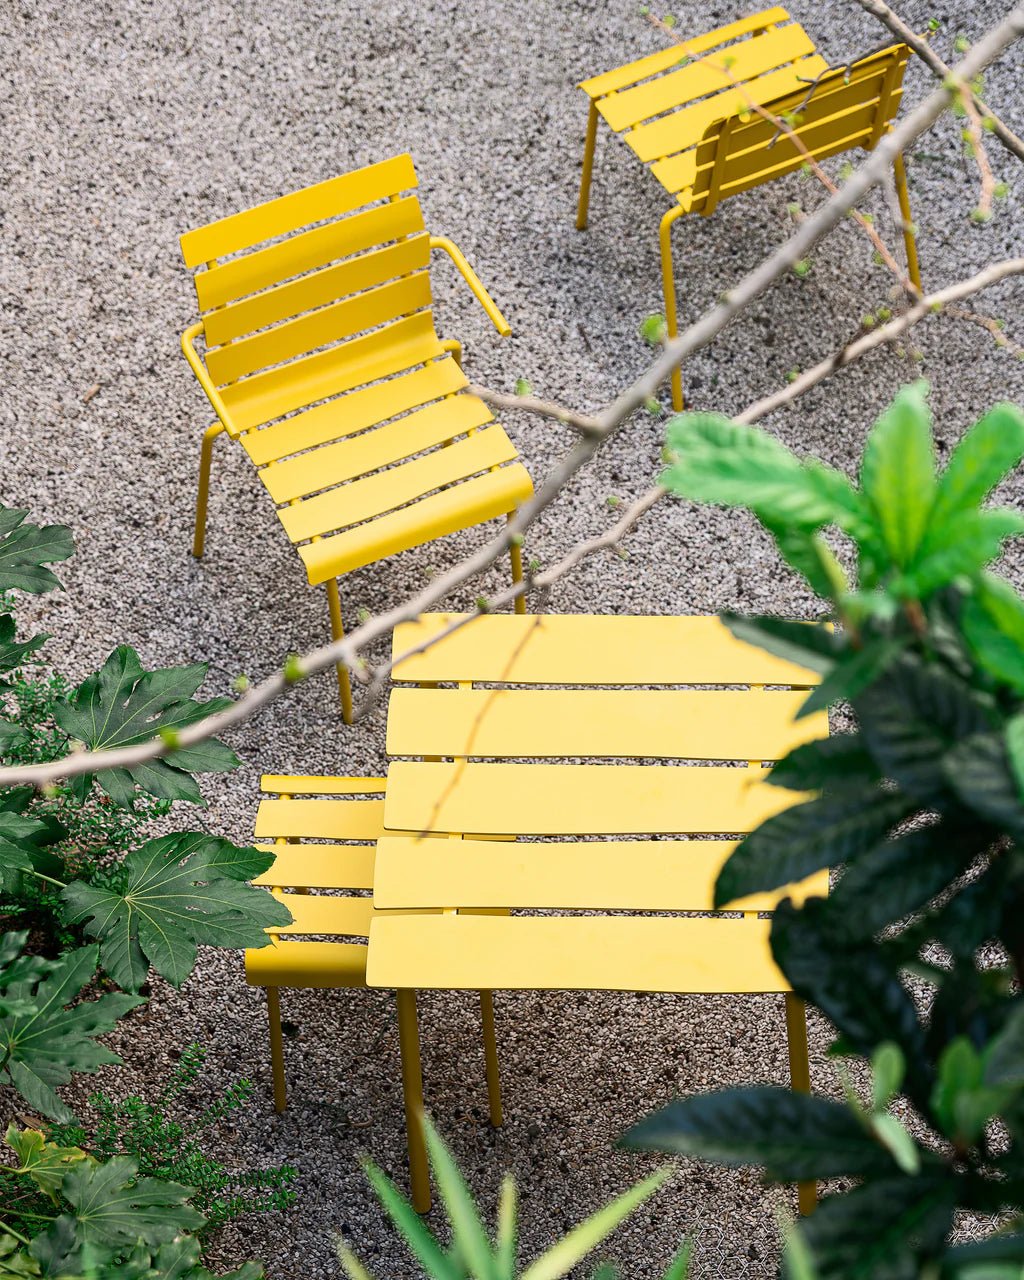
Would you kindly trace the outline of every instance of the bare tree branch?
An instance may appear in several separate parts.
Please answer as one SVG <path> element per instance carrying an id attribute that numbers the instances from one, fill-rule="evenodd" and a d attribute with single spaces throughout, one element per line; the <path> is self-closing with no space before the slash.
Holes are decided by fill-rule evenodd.
<path id="1" fill-rule="evenodd" d="M 540 399 L 530 394 L 518 395 L 510 395 L 498 392 L 477 384 L 470 384 L 467 389 L 472 394 L 477 396 L 493 407 L 525 411 L 541 417 L 549 418 L 570 426 L 585 436 L 599 432 L 600 426 L 596 418 L 569 409 L 555 402 Z"/>
<path id="2" fill-rule="evenodd" d="M 825 205 L 802 223 L 792 237 L 751 272 L 683 333 L 668 342 L 650 368 L 595 416 L 593 429 L 576 443 L 501 533 L 406 601 L 362 624 L 346 638 L 320 647 L 289 664 L 289 680 L 281 671 L 253 686 L 228 708 L 180 731 L 176 746 L 189 746 L 230 729 L 285 692 L 290 684 L 342 662 L 359 672 L 366 669 L 359 652 L 401 622 L 413 619 L 483 570 L 518 541 L 519 537 L 559 495 L 567 483 L 655 392 L 684 358 L 706 345 L 798 261 L 883 179 L 898 152 L 931 126 L 952 100 L 945 84 L 930 95 L 880 142 L 864 163 Z M 53 780 L 118 767 L 130 767 L 171 753 L 167 742 L 157 738 L 133 747 L 73 754 L 55 762 L 0 768 L 0 787 L 26 782 L 41 786 Z M 1024 4 L 1020 4 L 972 47 L 952 74 L 967 82 L 1024 33 Z"/>

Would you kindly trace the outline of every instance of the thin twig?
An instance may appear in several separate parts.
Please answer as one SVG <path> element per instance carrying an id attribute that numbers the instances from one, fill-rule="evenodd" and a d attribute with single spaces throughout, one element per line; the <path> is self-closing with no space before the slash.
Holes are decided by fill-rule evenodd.
<path id="1" fill-rule="evenodd" d="M 530 394 L 522 395 L 511 395 L 494 391 L 479 384 L 470 384 L 467 389 L 472 394 L 479 397 L 492 407 L 525 411 L 541 417 L 549 418 L 572 427 L 585 436 L 594 434 L 599 428 L 598 420 L 592 416 L 579 413 L 555 402 L 544 400 Z"/>

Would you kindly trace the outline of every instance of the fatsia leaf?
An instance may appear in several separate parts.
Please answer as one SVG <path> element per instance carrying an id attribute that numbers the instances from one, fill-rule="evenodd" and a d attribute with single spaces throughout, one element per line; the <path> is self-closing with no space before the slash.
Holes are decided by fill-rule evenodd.
<path id="1" fill-rule="evenodd" d="M 5 1136 L 6 1144 L 13 1150 L 18 1161 L 18 1172 L 26 1175 L 56 1204 L 58 1192 L 68 1171 L 76 1161 L 91 1159 L 80 1147 L 63 1147 L 47 1140 L 42 1131 L 30 1129 L 20 1130 L 11 1122 Z"/>
<path id="2" fill-rule="evenodd" d="M 986 573 L 975 583 L 974 592 L 964 603 L 961 619 L 965 639 L 977 663 L 997 680 L 1024 694 L 1024 601 L 1008 582 L 994 574 Z"/>
<path id="3" fill-rule="evenodd" d="M 806 743 L 794 749 L 775 765 L 766 779 L 770 784 L 797 791 L 819 790 L 825 788 L 848 789 L 852 787 L 864 788 L 880 779 L 879 770 L 865 747 L 860 733 L 838 734 Z"/>
<path id="4" fill-rule="evenodd" d="M 264 890 L 242 883 L 268 869 L 274 855 L 233 845 L 229 841 L 202 833 L 179 833 L 152 840 L 129 853 L 121 867 L 121 883 L 117 888 L 75 881 L 62 892 L 67 922 L 84 925 L 87 933 L 100 939 L 102 966 L 118 985 L 135 992 L 145 980 L 151 964 L 174 985 L 180 986 L 192 970 L 198 943 L 226 947 L 262 947 L 270 941 L 265 928 L 290 923 L 291 917 L 286 907 Z"/>
<path id="5" fill-rule="evenodd" d="M 63 954 L 39 982 L 24 980 L 10 984 L 4 993 L 8 998 L 30 1002 L 33 1012 L 0 1017 L 0 1080 L 13 1084 L 31 1106 L 49 1118 L 68 1123 L 73 1116 L 54 1091 L 54 1086 L 66 1083 L 75 1072 L 94 1073 L 102 1065 L 120 1063 L 120 1057 L 96 1042 L 96 1037 L 109 1032 L 123 1015 L 145 1001 L 132 995 L 109 994 L 70 1008 L 66 1007 L 95 973 L 98 959 L 98 946 L 90 945 Z"/>
<path id="6" fill-rule="evenodd" d="M 939 480 L 929 521 L 927 541 L 931 539 L 933 532 L 940 535 L 949 520 L 957 514 L 978 508 L 992 490 L 1024 457 L 1024 413 L 1013 404 L 1004 403 L 997 405 L 971 428 L 960 440 Z"/>
<path id="7" fill-rule="evenodd" d="M 772 1086 L 757 1086 L 727 1089 L 678 1100 L 633 1127 L 622 1140 L 624 1146 L 697 1157 L 728 1166 L 761 1165 L 771 1180 L 788 1181 L 847 1175 L 858 1176 L 893 1171 L 893 1159 L 848 1107 L 833 1101 Z"/>
<path id="8" fill-rule="evenodd" d="M 36 1010 L 36 1002 L 33 996 L 10 996 L 9 991 L 17 986 L 32 989 L 53 969 L 53 962 L 39 956 L 22 954 L 29 935 L 27 931 L 9 931 L 0 935 L 0 1018 L 28 1015 Z"/>
<path id="9" fill-rule="evenodd" d="M 83 1163 L 73 1166 L 64 1179 L 60 1193 L 71 1207 L 72 1213 L 63 1216 L 73 1220 L 78 1241 L 115 1249 L 141 1241 L 150 1246 L 172 1240 L 183 1232 L 195 1230 L 206 1222 L 205 1218 L 187 1203 L 193 1188 L 153 1178 L 138 1178 L 137 1163 L 126 1157 L 116 1156 L 103 1163 Z"/>
<path id="10" fill-rule="evenodd" d="M 28 1254 L 22 1251 L 21 1242 L 8 1234 L 0 1234 L 0 1276 L 33 1279 L 40 1276 L 40 1268 L 38 1262 Z"/>
<path id="11" fill-rule="evenodd" d="M 926 400 L 928 384 L 920 380 L 900 390 L 889 409 L 883 412 L 869 435 L 862 459 L 861 488 L 872 509 L 886 548 L 894 564 L 902 568 L 910 564 L 922 541 L 934 497 L 936 485 L 930 415 Z"/>
<path id="12" fill-rule="evenodd" d="M 49 637 L 46 633 L 39 633 L 25 641 L 15 641 L 16 625 L 14 617 L 9 613 L 0 613 L 0 671 L 10 671 L 20 666 L 28 655 L 41 647 Z"/>
<path id="13" fill-rule="evenodd" d="M 910 810 L 906 798 L 873 788 L 837 792 L 793 806 L 765 822 L 738 845 L 720 872 L 715 887 L 714 904 L 717 909 L 756 892 L 763 892 L 796 882 L 821 869 L 842 863 L 870 848 Z"/>
<path id="14" fill-rule="evenodd" d="M 125 747 L 152 740 L 159 732 L 178 731 L 231 704 L 229 699 L 219 698 L 202 703 L 192 698 L 206 677 L 205 663 L 145 671 L 134 649 L 122 645 L 110 655 L 99 672 L 86 679 L 70 699 L 58 704 L 53 715 L 66 734 L 94 750 Z M 189 771 L 221 771 L 234 768 L 239 762 L 233 752 L 213 738 L 200 747 L 184 749 L 127 770 L 106 770 L 96 775 L 100 786 L 122 807 L 132 807 L 136 786 L 162 799 L 201 802 L 201 794 Z M 74 780 L 80 799 L 84 797 L 94 775 L 85 774 Z"/>
<path id="15" fill-rule="evenodd" d="M 45 565 L 69 558 L 75 552 L 71 531 L 65 526 L 41 526 L 25 523 L 26 510 L 0 507 L 0 592 L 19 589 L 36 595 L 61 586 L 59 580 Z"/>

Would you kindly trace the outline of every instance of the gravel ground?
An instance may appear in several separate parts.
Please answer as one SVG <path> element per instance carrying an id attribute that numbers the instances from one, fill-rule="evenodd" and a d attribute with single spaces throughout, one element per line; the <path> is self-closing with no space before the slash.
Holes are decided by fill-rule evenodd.
<path id="1" fill-rule="evenodd" d="M 586 4 L 487 0 L 183 3 L 63 4 L 0 0 L 5 141 L 1 154 L 3 500 L 74 528 L 79 551 L 62 574 L 68 590 L 20 609 L 53 633 L 48 657 L 79 679 L 122 640 L 137 646 L 147 666 L 206 659 L 210 691 L 225 692 L 238 671 L 259 677 L 327 633 L 322 592 L 312 592 L 241 449 L 218 446 L 205 561 L 189 556 L 199 434 L 211 416 L 176 347 L 195 303 L 176 245 L 183 229 L 402 150 L 414 153 L 429 224 L 461 245 L 510 317 L 516 336 L 500 343 L 448 264 L 435 271 L 442 331 L 464 337 L 471 376 L 502 389 L 524 375 L 538 391 L 592 410 L 646 365 L 638 321 L 661 308 L 656 233 L 665 198 L 622 146 L 601 135 L 588 235 L 572 226 L 586 109 L 576 81 L 658 46 L 630 0 Z M 470 996 L 423 999 L 423 1037 L 429 1106 L 486 1204 L 507 1169 L 521 1180 L 527 1255 L 647 1170 L 651 1162 L 612 1149 L 628 1124 L 678 1092 L 743 1081 L 786 1079 L 784 1031 L 779 1001 L 528 993 L 500 998 L 498 1018 L 509 1120 L 497 1135 L 487 1127 L 476 1011 Z M 396 1280 L 416 1274 L 375 1205 L 357 1161 L 362 1151 L 405 1177 L 392 1001 L 379 992 L 288 993 L 290 1104 L 282 1118 L 271 1110 L 263 999 L 244 984 L 240 956 L 207 951 L 181 994 L 156 983 L 152 1000 L 115 1038 L 128 1066 L 102 1078 L 112 1090 L 142 1090 L 192 1038 L 209 1046 L 213 1084 L 245 1072 L 258 1083 L 254 1105 L 223 1138 L 228 1162 L 293 1162 L 302 1196 L 292 1213 L 245 1221 L 223 1234 L 214 1252 L 223 1265 L 257 1255 L 278 1280 L 336 1276 L 331 1233 L 340 1232 L 379 1273 Z M 553 593 L 554 611 L 701 612 L 740 607 L 808 615 L 814 604 L 742 516 L 665 503 L 630 540 L 630 558 L 589 562 Z M 687 368 L 694 405 L 734 413 L 846 339 L 858 317 L 887 301 L 888 279 L 848 224 L 822 245 L 806 280 L 786 279 Z M 881 350 L 769 423 L 785 442 L 852 469 L 873 416 L 918 368 L 930 377 L 942 451 L 997 398 L 1024 399 L 1024 370 L 979 327 L 941 317 L 918 331 L 923 363 Z M 789 1195 L 760 1188 L 757 1178 L 684 1164 L 671 1189 L 638 1213 L 609 1246 L 630 1280 L 658 1276 L 684 1232 L 696 1238 L 696 1276 L 767 1276 L 777 1260 L 775 1210 Z M 209 808 L 178 817 L 244 842 L 251 832 L 260 772 L 378 772 L 384 767 L 382 715 L 343 733 L 332 676 L 302 687 L 233 737 L 244 766 L 205 785 Z M 981 230 L 968 223 L 978 185 L 950 120 L 920 142 L 909 161 L 925 282 L 936 287 L 1019 249 L 1020 175 L 996 144 L 991 157 L 1012 190 L 996 221 Z M 693 316 L 786 236 L 786 201 L 817 205 L 819 192 L 795 178 L 676 228 L 683 316 Z M 662 426 L 645 415 L 610 445 L 531 533 L 528 551 L 543 563 L 608 523 L 607 497 L 638 494 L 658 471 Z M 479 542 L 479 530 L 351 575 L 343 589 L 350 608 L 382 609 Z M 794 0 L 793 11 L 835 62 L 882 43 L 877 29 L 851 2 Z M 956 11 L 912 1 L 905 13 L 919 31 L 933 15 L 947 23 L 938 45 L 947 55 L 956 29 L 975 36 L 1005 9 L 991 0 L 963 0 Z M 506 421 L 536 479 L 542 477 L 569 442 L 557 425 L 510 414 Z M 1024 128 L 1019 48 L 989 74 L 989 98 L 1018 130 Z M 680 25 L 699 32 L 743 12 L 712 0 L 692 0 Z M 1021 285 L 993 289 L 983 304 L 1017 330 Z M 823 1026 L 814 1027 L 812 1073 L 818 1088 L 834 1089 Z M 924 72 L 910 69 L 908 102 L 927 91 Z M 1003 496 L 1019 503 L 1020 479 Z"/>

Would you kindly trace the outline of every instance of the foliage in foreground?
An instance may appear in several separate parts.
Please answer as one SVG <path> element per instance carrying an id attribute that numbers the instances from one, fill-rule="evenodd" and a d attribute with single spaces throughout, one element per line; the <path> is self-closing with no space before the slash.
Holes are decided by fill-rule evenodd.
<path id="1" fill-rule="evenodd" d="M 1024 456 L 1024 415 L 1011 405 L 998 405 L 968 432 L 938 475 L 924 383 L 905 388 L 874 427 L 864 449 L 859 486 L 819 461 L 798 459 L 766 432 L 703 413 L 684 415 L 670 423 L 667 485 L 686 498 L 750 509 L 775 538 L 782 556 L 830 603 L 829 618 L 809 626 L 773 618 L 725 618 L 736 635 L 822 673 L 801 714 L 841 699 L 852 705 L 858 730 L 802 746 L 776 765 L 769 780 L 795 792 L 821 791 L 765 823 L 737 847 L 716 885 L 716 905 L 790 883 L 825 867 L 844 868 L 833 895 L 779 906 L 770 937 L 775 959 L 798 995 L 819 1007 L 839 1033 L 831 1052 L 872 1061 L 873 1099 L 862 1104 L 849 1089 L 846 1105 L 777 1088 L 735 1089 L 679 1100 L 630 1131 L 626 1144 L 737 1165 L 761 1165 L 770 1181 L 855 1178 L 853 1190 L 829 1196 L 800 1228 L 802 1255 L 821 1280 L 857 1278 L 1019 1280 L 1024 1264 L 1024 807 L 1024 598 L 988 568 L 1006 538 L 1024 533 L 1021 513 L 983 506 L 990 492 Z M 970 1247 L 951 1247 L 949 1233 L 958 1210 L 997 1216 L 1002 1229 Z M 826 528 L 845 534 L 857 556 L 853 583 L 824 537 Z M 898 1096 L 908 1120 L 904 1127 L 889 1106 Z"/>
<path id="2" fill-rule="evenodd" d="M 663 1184 L 669 1172 L 664 1169 L 645 1179 L 581 1223 L 521 1272 L 518 1265 L 518 1205 L 515 1181 L 507 1176 L 502 1185 L 496 1232 L 492 1240 L 457 1164 L 427 1117 L 423 1119 L 431 1168 L 450 1223 L 452 1242 L 448 1249 L 439 1243 L 410 1204 L 378 1167 L 368 1160 L 364 1167 L 376 1193 L 428 1280 L 558 1280 L 595 1250 L 625 1219 Z M 339 1257 L 348 1280 L 373 1280 L 370 1273 L 344 1244 L 339 1244 Z M 690 1248 L 686 1244 L 664 1275 L 663 1280 L 687 1280 Z M 594 1274 L 594 1280 L 618 1280 L 618 1271 L 606 1262 Z"/>

